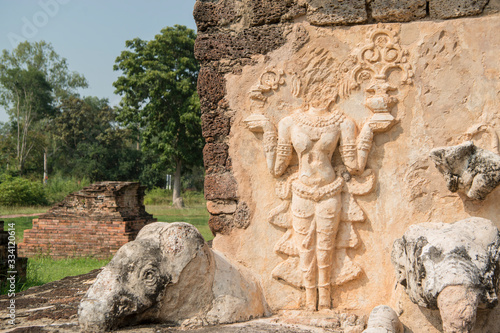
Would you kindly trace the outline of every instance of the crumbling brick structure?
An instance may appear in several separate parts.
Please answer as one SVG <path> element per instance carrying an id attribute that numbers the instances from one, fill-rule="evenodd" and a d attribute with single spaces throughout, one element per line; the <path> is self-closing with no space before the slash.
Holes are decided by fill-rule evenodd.
<path id="1" fill-rule="evenodd" d="M 52 207 L 49 211 L 33 221 L 33 229 L 25 231 L 23 241 L 19 246 L 20 255 L 30 257 L 40 254 L 47 254 L 55 258 L 60 258 L 78 256 L 92 256 L 100 258 L 106 258 L 112 255 L 124 244 L 135 239 L 140 229 L 147 224 L 156 221 L 152 216 L 146 212 L 143 202 L 145 188 L 137 182 L 101 182 L 86 187 L 80 191 L 68 195 L 65 200 Z"/>

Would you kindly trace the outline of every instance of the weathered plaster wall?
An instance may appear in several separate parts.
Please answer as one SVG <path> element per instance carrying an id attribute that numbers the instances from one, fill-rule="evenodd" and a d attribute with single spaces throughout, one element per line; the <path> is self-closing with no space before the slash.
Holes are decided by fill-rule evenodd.
<path id="1" fill-rule="evenodd" d="M 374 192 L 356 199 L 368 217 L 365 222 L 355 224 L 359 239 L 359 247 L 347 250 L 347 255 L 364 271 L 358 278 L 332 290 L 334 310 L 367 315 L 375 305 L 388 304 L 401 313 L 401 321 L 414 332 L 433 332 L 441 329 L 439 313 L 415 306 L 396 283 L 390 255 L 393 242 L 412 224 L 424 222 L 453 222 L 473 215 L 490 219 L 500 228 L 500 189 L 495 190 L 483 202 L 472 201 L 462 195 L 449 192 L 443 178 L 428 157 L 430 150 L 436 147 L 455 145 L 471 137 L 480 148 L 493 149 L 497 131 L 500 126 L 500 64 L 498 60 L 500 22 L 499 1 L 313 1 L 197 1 L 194 13 L 199 29 L 195 52 L 202 65 L 199 78 L 199 93 L 202 107 L 204 136 L 207 142 L 204 151 L 206 172 L 205 193 L 211 215 L 209 225 L 216 236 L 214 247 L 259 274 L 268 302 L 273 310 L 302 308 L 305 293 L 271 277 L 271 270 L 285 258 L 272 250 L 285 231 L 269 223 L 267 214 L 281 202 L 275 195 L 276 180 L 267 170 L 261 137 L 248 130 L 243 121 L 255 111 L 251 103 L 250 93 L 262 74 L 270 68 L 283 69 L 285 84 L 269 94 L 264 113 L 276 123 L 301 105 L 301 100 L 292 97 L 290 80 L 293 67 L 300 55 L 319 47 L 326 49 L 340 62 L 366 43 L 366 35 L 381 21 L 398 33 L 401 47 L 409 51 L 408 61 L 412 66 L 414 74 L 412 85 L 397 84 L 399 104 L 391 111 L 398 121 L 388 132 L 376 134 L 367 165 L 376 174 L 376 186 Z M 364 106 L 365 92 L 359 89 L 336 105 L 361 128 L 370 113 Z M 500 310 L 478 312 L 477 332 L 494 332 Z M 484 125 L 473 135 L 474 125 Z"/>

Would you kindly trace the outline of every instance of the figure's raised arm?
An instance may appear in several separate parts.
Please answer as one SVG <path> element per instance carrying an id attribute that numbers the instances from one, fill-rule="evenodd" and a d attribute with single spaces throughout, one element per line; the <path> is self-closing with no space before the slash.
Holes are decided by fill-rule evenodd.
<path id="1" fill-rule="evenodd" d="M 356 127 L 353 121 L 349 119 L 345 119 L 340 125 L 341 129 L 340 144 L 340 153 L 344 163 L 347 169 L 350 173 L 356 173 L 358 168 L 357 158 L 356 141 Z"/>
<path id="2" fill-rule="evenodd" d="M 291 128 L 293 123 L 291 118 L 285 117 L 279 122 L 278 127 L 278 142 L 277 147 L 276 158 L 273 176 L 277 177 L 281 176 L 286 170 L 289 164 L 292 157 L 292 152 L 293 148 L 291 140 Z"/>
<path id="3" fill-rule="evenodd" d="M 265 115 L 253 115 L 244 120 L 250 131 L 263 133 L 263 144 L 268 168 L 271 174 L 275 177 L 279 177 L 285 172 L 292 157 L 292 148 L 290 132 L 290 128 L 292 123 L 290 118 L 285 118 L 278 123 L 278 131 L 276 131 L 275 127 Z"/>

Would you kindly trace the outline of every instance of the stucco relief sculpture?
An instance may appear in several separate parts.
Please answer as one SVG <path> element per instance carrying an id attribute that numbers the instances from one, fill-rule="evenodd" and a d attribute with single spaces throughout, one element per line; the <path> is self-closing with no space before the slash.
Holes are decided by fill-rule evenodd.
<path id="1" fill-rule="evenodd" d="M 492 192 L 500 183 L 500 155 L 487 150 L 476 147 L 472 141 L 468 141 L 464 143 L 456 146 L 436 148 L 431 151 L 430 156 L 439 171 L 444 175 L 448 189 L 452 192 L 456 192 L 462 190 L 468 198 L 478 200 L 484 200 L 488 194 Z"/>
<path id="2" fill-rule="evenodd" d="M 305 288 L 307 310 L 331 308 L 331 285 L 338 285 L 358 277 L 362 270 L 348 257 L 346 249 L 356 247 L 359 242 L 353 223 L 365 221 L 365 215 L 356 201 L 355 196 L 368 194 L 374 189 L 375 175 L 366 165 L 374 134 L 388 131 L 395 121 L 390 109 L 397 103 L 397 97 L 388 93 L 398 89 L 389 84 L 388 76 L 391 70 L 398 69 L 402 74 L 401 83 L 411 83 L 412 69 L 407 63 L 407 54 L 400 46 L 395 32 L 379 26 L 369 34 L 367 44 L 340 65 L 329 51 L 322 48 L 304 51 L 295 62 L 282 66 L 297 69 L 289 71 L 270 69 L 263 73 L 257 85 L 250 93 L 254 113 L 244 121 L 249 130 L 263 133 L 263 144 L 269 171 L 277 180 L 277 195 L 284 202 L 269 213 L 269 222 L 287 231 L 275 246 L 275 251 L 288 257 L 272 271 L 273 277 L 286 282 L 298 288 Z M 361 86 L 365 87 L 366 95 L 365 104 L 374 114 L 362 124 L 359 131 L 356 123 L 338 107 L 337 102 L 342 98 L 348 98 L 350 93 Z M 272 94 L 278 94 L 282 85 L 289 85 L 291 94 L 302 101 L 301 107 L 273 123 L 268 115 L 273 110 L 266 109 L 266 99 Z"/>
<path id="3" fill-rule="evenodd" d="M 391 259 L 396 271 L 397 280 L 402 285 L 412 301 L 420 306 L 439 310 L 443 323 L 443 332 L 470 332 L 474 326 L 477 308 L 494 308 L 498 302 L 498 277 L 500 250 L 500 233 L 493 223 L 489 220 L 477 217 L 472 217 L 453 223 L 423 223 L 410 226 L 403 236 L 394 242 Z"/>

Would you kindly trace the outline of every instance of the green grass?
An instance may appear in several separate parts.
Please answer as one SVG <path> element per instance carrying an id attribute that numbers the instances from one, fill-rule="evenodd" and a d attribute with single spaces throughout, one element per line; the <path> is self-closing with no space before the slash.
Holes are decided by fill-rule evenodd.
<path id="1" fill-rule="evenodd" d="M 208 221 L 209 215 L 204 204 L 202 205 L 198 204 L 193 206 L 182 209 L 177 209 L 167 205 L 150 205 L 146 206 L 146 211 L 151 214 L 161 222 L 184 222 L 192 224 L 198 229 L 206 241 L 211 241 L 214 237 L 208 226 Z"/>
<path id="2" fill-rule="evenodd" d="M 23 207 L 15 206 L 0 206 L 0 216 L 7 215 L 29 214 L 35 214 L 35 213 L 39 214 L 47 212 L 50 208 L 50 206 L 27 206 Z"/>
<path id="3" fill-rule="evenodd" d="M 28 259 L 28 263 L 26 281 L 21 281 L 16 284 L 16 292 L 64 278 L 63 277 L 84 274 L 94 269 L 99 268 L 107 264 L 110 260 L 100 260 L 93 258 L 72 258 L 57 260 L 47 256 L 39 256 Z M 14 228 L 16 232 L 16 243 L 20 243 L 23 240 L 24 230 L 32 228 L 32 220 L 38 217 L 35 216 L 31 217 L 3 218 L 4 224 L 4 230 L 9 230 L 9 224 L 14 224 Z M 5 281 L 0 281 L 0 294 L 5 294 L 8 288 L 5 284 L 1 284 Z M 21 214 L 32 213 L 33 209 L 29 208 L 21 211 L 12 212 L 12 214 Z"/>
<path id="4" fill-rule="evenodd" d="M 33 228 L 32 227 L 32 220 L 37 218 L 37 216 L 32 216 L 28 217 L 6 218 L 0 219 L 4 221 L 4 230 L 9 230 L 11 224 L 14 224 L 15 234 L 16 238 L 16 242 L 19 243 L 22 241 L 24 234 L 24 230 Z"/>
<path id="5" fill-rule="evenodd" d="M 167 206 L 172 205 L 172 190 L 162 189 L 158 188 L 147 191 L 144 200 L 144 204 L 148 206 Z M 204 194 L 202 192 L 192 191 L 187 191 L 181 194 L 186 207 L 194 207 L 202 205 L 206 205 L 205 204 Z"/>
<path id="6" fill-rule="evenodd" d="M 206 208 L 206 202 L 202 192 L 187 191 L 182 194 L 183 200 L 186 207 L 182 209 L 172 207 L 172 191 L 163 189 L 156 188 L 147 192 L 145 198 L 146 211 L 158 219 L 159 222 L 185 222 L 195 225 L 207 242 L 214 238 L 208 226 L 208 221 L 209 215 Z"/>
<path id="7" fill-rule="evenodd" d="M 34 285 L 39 285 L 58 280 L 68 276 L 74 276 L 84 274 L 101 267 L 107 264 L 111 258 L 107 259 L 85 258 L 69 258 L 56 260 L 48 256 L 39 256 L 28 259 L 28 273 L 27 277 L 28 283 L 32 283 Z"/>
<path id="8" fill-rule="evenodd" d="M 80 258 L 72 258 L 56 260 L 48 256 L 36 256 L 38 257 L 29 258 L 28 263 L 26 281 L 23 281 L 16 283 L 16 293 L 32 287 L 41 285 L 64 278 L 68 276 L 74 276 L 84 274 L 98 268 L 102 267 L 108 263 L 111 259 Z M 7 285 L 0 285 L 0 294 L 6 294 L 8 290 Z"/>
<path id="9" fill-rule="evenodd" d="M 145 207 L 147 212 L 154 215 L 160 222 L 186 222 L 194 225 L 199 229 L 206 241 L 213 239 L 213 236 L 208 226 L 208 221 L 209 215 L 206 209 L 205 201 L 198 196 L 194 196 L 187 199 L 186 208 L 181 209 L 173 208 L 170 204 L 148 205 Z M 5 221 L 5 230 L 8 229 L 7 223 L 15 223 L 16 237 L 16 242 L 21 242 L 23 238 L 24 230 L 32 228 L 32 220 L 37 218 L 37 216 L 31 216 L 29 217 L 5 218 L 0 219 Z M 50 207 L 36 206 L 34 207 L 0 207 L 0 215 L 28 214 L 43 213 L 47 212 Z"/>
<path id="10" fill-rule="evenodd" d="M 214 238 L 208 226 L 208 221 L 209 215 L 204 204 L 198 204 L 191 207 L 180 209 L 174 208 L 168 205 L 150 205 L 146 206 L 146 211 L 158 219 L 159 222 L 186 222 L 196 226 L 207 242 L 208 241 Z M 31 216 L 29 217 L 3 218 L 5 230 L 8 230 L 8 225 L 14 222 L 16 234 L 16 242 L 19 243 L 22 241 L 24 234 L 24 230 L 32 228 L 32 220 L 37 218 L 37 216 Z M 27 212 L 37 212 L 36 208 L 29 208 L 21 211 L 12 212 L 12 214 L 27 214 Z"/>

